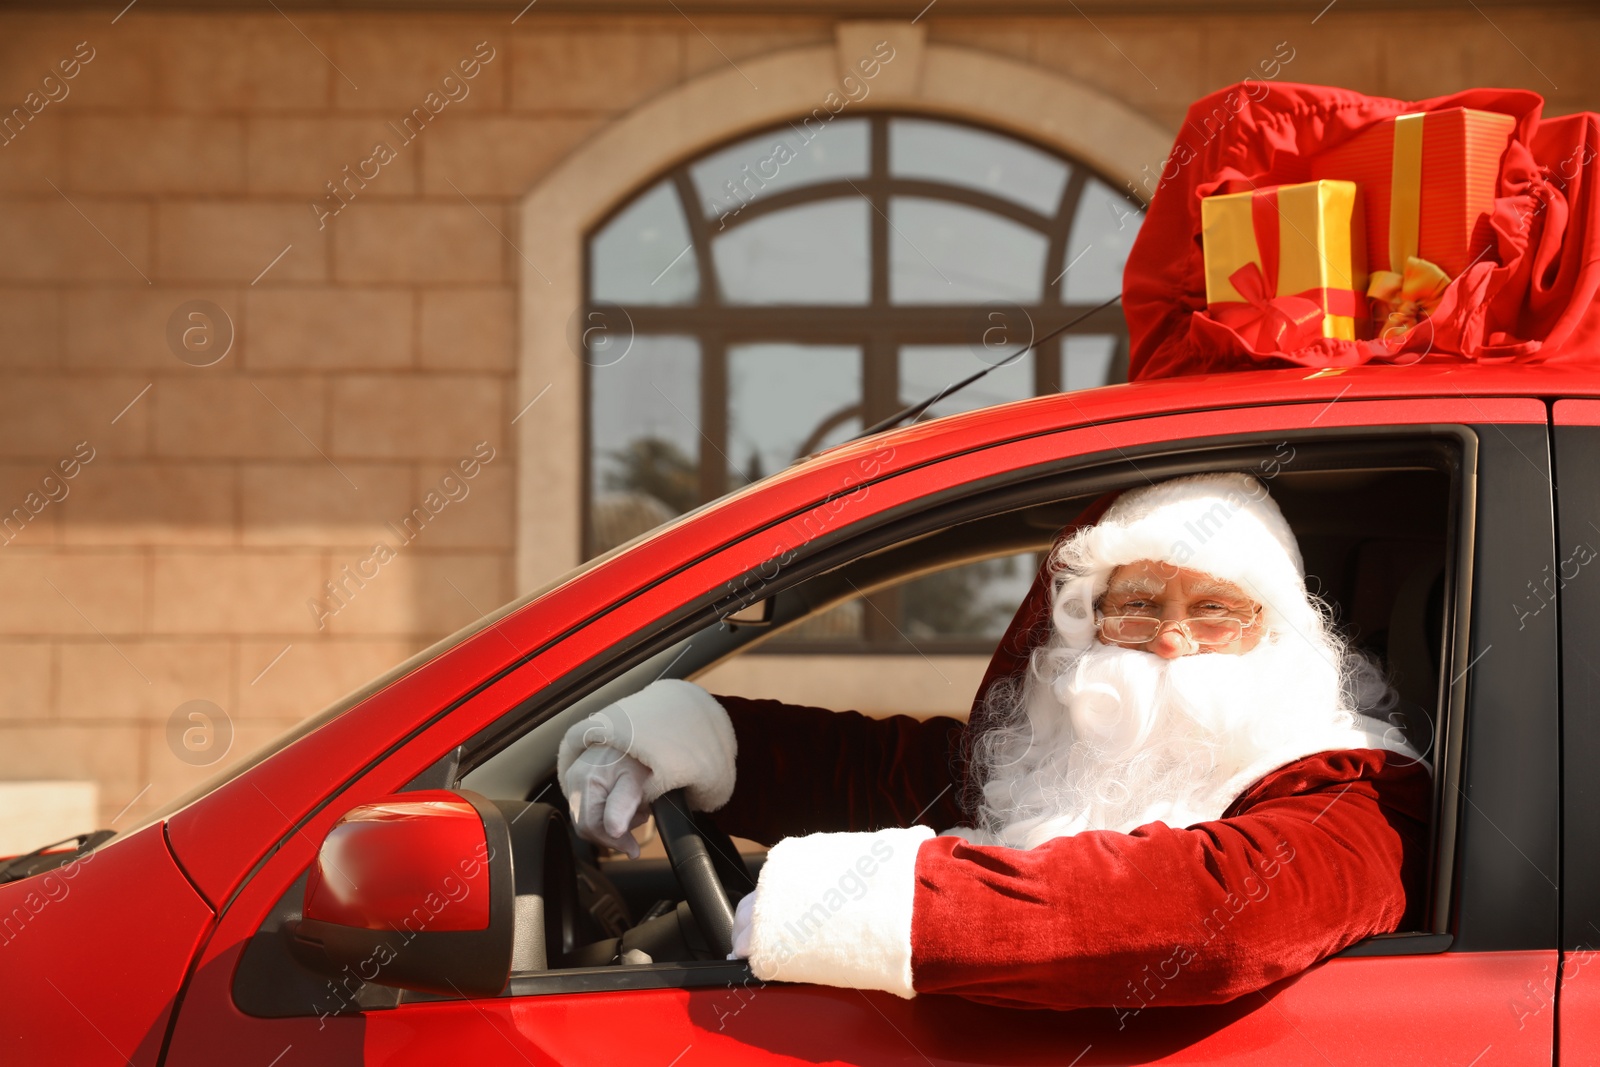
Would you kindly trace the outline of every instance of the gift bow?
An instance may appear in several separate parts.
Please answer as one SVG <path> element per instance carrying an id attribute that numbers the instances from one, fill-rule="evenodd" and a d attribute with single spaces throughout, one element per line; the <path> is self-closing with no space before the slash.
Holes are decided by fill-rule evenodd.
<path id="1" fill-rule="evenodd" d="M 1380 335 L 1387 335 L 1392 331 L 1407 331 L 1435 311 L 1451 279 L 1441 268 L 1431 262 L 1414 256 L 1406 257 L 1403 272 L 1374 271 L 1369 280 L 1368 294 L 1379 306 L 1376 310 L 1386 310 L 1388 319 L 1380 329 Z"/>
<path id="2" fill-rule="evenodd" d="M 1425 112 L 1398 115 L 1394 122 L 1389 243 L 1391 270 L 1371 272 L 1367 294 L 1375 301 L 1374 320 L 1382 314 L 1386 320 L 1378 327 L 1380 337 L 1406 332 L 1434 311 L 1451 279 L 1439 266 L 1418 256 L 1421 213 L 1421 170 Z"/>
<path id="3" fill-rule="evenodd" d="M 1315 301 L 1300 295 L 1274 296 L 1260 265 L 1251 260 L 1230 274 L 1229 280 L 1244 301 L 1217 304 L 1212 307 L 1213 318 L 1238 332 L 1257 349 L 1269 351 L 1289 351 L 1319 336 L 1324 310 Z"/>
<path id="4" fill-rule="evenodd" d="M 1229 275 L 1229 282 L 1243 300 L 1212 302 L 1208 307 L 1209 316 L 1241 335 L 1257 351 L 1290 352 L 1321 337 L 1324 318 L 1328 315 L 1352 317 L 1365 313 L 1362 295 L 1350 289 L 1315 288 L 1299 293 L 1278 295 L 1281 224 L 1278 187 L 1255 190 L 1250 199 L 1252 226 L 1260 262 L 1249 260 Z"/>

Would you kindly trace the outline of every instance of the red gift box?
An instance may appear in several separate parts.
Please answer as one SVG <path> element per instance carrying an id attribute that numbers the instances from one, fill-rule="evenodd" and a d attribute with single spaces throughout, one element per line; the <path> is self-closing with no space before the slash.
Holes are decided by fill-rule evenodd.
<path id="1" fill-rule="evenodd" d="M 1488 221 L 1498 190 L 1500 165 L 1516 121 L 1511 115 L 1459 107 L 1390 117 L 1369 127 L 1347 141 L 1312 158 L 1310 177 L 1351 180 L 1362 188 L 1366 214 L 1368 270 L 1400 272 L 1412 256 L 1437 264 L 1451 279 L 1458 276 L 1493 243 Z"/>

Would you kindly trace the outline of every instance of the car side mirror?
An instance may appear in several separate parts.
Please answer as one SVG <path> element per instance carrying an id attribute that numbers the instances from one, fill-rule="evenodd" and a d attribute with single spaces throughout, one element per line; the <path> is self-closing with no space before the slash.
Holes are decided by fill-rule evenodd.
<path id="1" fill-rule="evenodd" d="M 307 879 L 302 919 L 288 931 L 294 953 L 306 966 L 344 981 L 367 982 L 444 995 L 497 996 L 506 988 L 512 970 L 518 906 L 511 828 L 500 805 L 470 791 L 428 790 L 387 796 L 351 809 L 328 831 Z M 541 939 L 538 966 L 544 965 Z M 518 809 L 546 806 L 516 804 Z"/>

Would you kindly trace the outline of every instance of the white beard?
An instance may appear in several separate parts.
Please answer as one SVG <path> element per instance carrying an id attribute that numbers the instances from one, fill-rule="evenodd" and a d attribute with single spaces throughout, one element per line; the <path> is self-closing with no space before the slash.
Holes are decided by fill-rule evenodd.
<path id="1" fill-rule="evenodd" d="M 1052 838 L 1090 830 L 1129 831 L 1156 820 L 1178 828 L 1220 817 L 1237 794 L 1266 772 L 1307 754 L 1344 748 L 1392 746 L 1363 740 L 1356 709 L 1373 700 L 1386 709 L 1394 695 L 1364 658 L 1346 659 L 1338 648 L 1318 647 L 1292 633 L 1240 655 L 1204 653 L 1166 660 L 1141 650 L 1097 644 L 1082 652 L 1053 643 L 1038 652 L 1023 686 L 998 691 L 997 721 L 979 738 L 974 771 L 982 785 L 978 831 L 960 832 L 973 841 L 1029 849 Z"/>

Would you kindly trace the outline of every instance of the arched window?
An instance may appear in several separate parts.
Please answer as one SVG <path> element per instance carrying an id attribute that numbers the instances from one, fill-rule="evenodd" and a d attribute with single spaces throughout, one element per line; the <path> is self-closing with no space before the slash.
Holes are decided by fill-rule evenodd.
<path id="1" fill-rule="evenodd" d="M 585 547 L 590 556 L 831 444 L 836 444 L 1063 324 L 1117 293 L 1143 209 L 1081 164 L 993 129 L 917 116 L 875 113 L 779 126 L 684 163 L 626 202 L 592 232 L 587 247 L 584 321 L 601 341 L 587 351 Z M 915 637 L 974 645 L 1001 632 L 1032 577 L 1032 565 L 1012 556 L 924 580 L 950 587 L 925 604 L 911 585 L 892 593 L 853 630 L 846 620 L 838 635 L 848 647 L 897 645 Z M 1124 317 L 1115 305 L 931 408 L 926 417 L 1126 378 Z"/>

